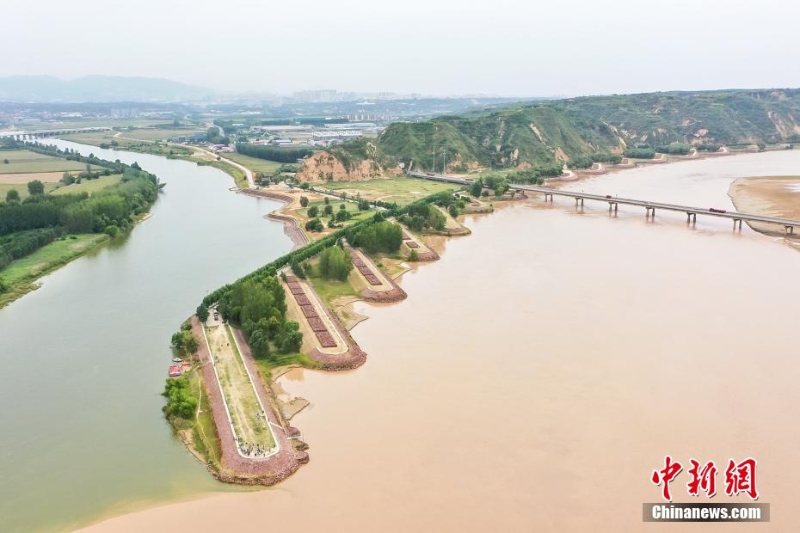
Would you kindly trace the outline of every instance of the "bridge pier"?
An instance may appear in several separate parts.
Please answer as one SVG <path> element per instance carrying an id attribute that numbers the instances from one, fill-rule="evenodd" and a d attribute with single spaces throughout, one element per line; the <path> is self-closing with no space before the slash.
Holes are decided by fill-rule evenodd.
<path id="1" fill-rule="evenodd" d="M 582 198 L 576 197 L 575 199 L 575 203 L 576 209 L 580 203 L 580 207 L 583 207 L 584 205 L 584 199 Z"/>
<path id="2" fill-rule="evenodd" d="M 613 212 L 616 214 L 618 211 L 618 203 L 614 202 L 609 202 L 609 212 L 611 212 L 613 206 Z"/>
<path id="3" fill-rule="evenodd" d="M 653 207 L 646 206 L 646 219 L 650 219 L 652 216 L 652 220 L 656 219 L 655 218 L 655 208 Z"/>
<path id="4" fill-rule="evenodd" d="M 696 224 L 696 213 L 687 212 L 687 224 L 691 223 L 692 225 Z"/>
<path id="5" fill-rule="evenodd" d="M 738 230 L 741 231 L 742 227 L 742 220 L 740 219 L 733 219 L 733 228 L 735 232 L 737 229 L 737 222 L 738 224 Z"/>
<path id="6" fill-rule="evenodd" d="M 551 202 L 553 201 L 553 194 L 551 193 L 545 192 L 544 195 L 544 201 L 547 202 L 549 198 L 550 203 Z"/>
<path id="7" fill-rule="evenodd" d="M 785 233 L 788 235 L 793 235 L 794 233 L 794 226 L 790 226 L 789 225 L 785 226 Z"/>

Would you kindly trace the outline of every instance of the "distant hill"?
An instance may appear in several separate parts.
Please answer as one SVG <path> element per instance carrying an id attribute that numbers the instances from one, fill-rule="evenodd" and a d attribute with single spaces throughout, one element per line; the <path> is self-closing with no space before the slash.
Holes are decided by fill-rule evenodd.
<path id="1" fill-rule="evenodd" d="M 0 101 L 23 102 L 111 102 L 115 101 L 164 102 L 200 100 L 215 95 L 213 90 L 159 78 L 104 76 L 95 75 L 83 77 L 72 80 L 64 80 L 50 76 L 16 76 L 0 78 Z"/>
<path id="2" fill-rule="evenodd" d="M 372 151 L 365 151 L 363 142 L 346 143 L 330 150 L 332 156 L 346 161 L 346 167 L 356 167 L 366 152 L 376 165 L 392 170 L 399 163 L 426 171 L 434 169 L 441 171 L 445 153 L 449 171 L 464 171 L 474 168 L 506 168 L 555 165 L 560 162 L 585 161 L 593 155 L 618 154 L 638 145 L 660 148 L 674 143 L 697 145 L 728 145 L 784 142 L 800 142 L 800 89 L 781 90 L 682 92 L 587 97 L 514 106 L 455 116 L 442 116 L 426 122 L 392 124 L 378 138 Z"/>

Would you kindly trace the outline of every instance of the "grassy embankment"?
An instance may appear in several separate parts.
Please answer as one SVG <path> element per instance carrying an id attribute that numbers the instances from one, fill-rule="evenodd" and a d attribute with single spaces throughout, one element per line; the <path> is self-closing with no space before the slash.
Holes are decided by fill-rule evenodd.
<path id="1" fill-rule="evenodd" d="M 50 243 L 33 253 L 20 259 L 14 261 L 0 271 L 0 277 L 9 287 L 8 291 L 0 294 L 0 308 L 36 288 L 34 281 L 43 276 L 66 264 L 72 260 L 96 247 L 110 238 L 104 234 L 82 234 L 63 238 Z"/>

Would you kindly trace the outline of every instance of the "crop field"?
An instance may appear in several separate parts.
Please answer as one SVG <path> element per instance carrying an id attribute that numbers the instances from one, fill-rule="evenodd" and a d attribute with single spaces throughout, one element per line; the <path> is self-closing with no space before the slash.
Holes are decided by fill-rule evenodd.
<path id="1" fill-rule="evenodd" d="M 0 175 L 8 174 L 42 173 L 49 172 L 72 171 L 78 171 L 85 170 L 86 165 L 75 161 L 69 161 L 65 159 L 36 153 L 25 150 L 0 150 Z"/>
<path id="2" fill-rule="evenodd" d="M 5 202 L 7 193 L 12 189 L 17 191 L 21 200 L 23 200 L 29 196 L 27 185 L 26 183 L 5 183 L 0 179 L 0 203 Z M 45 193 L 49 193 L 57 189 L 58 185 L 57 183 L 45 183 Z"/>
<path id="3" fill-rule="evenodd" d="M 406 205 L 429 195 L 447 190 L 452 190 L 455 186 L 447 184 L 413 178 L 399 177 L 400 178 L 377 179 L 354 182 L 328 182 L 320 187 L 338 191 L 346 191 L 350 197 L 360 193 L 363 198 L 370 200 L 379 200 L 387 202 L 395 202 L 399 205 Z"/>

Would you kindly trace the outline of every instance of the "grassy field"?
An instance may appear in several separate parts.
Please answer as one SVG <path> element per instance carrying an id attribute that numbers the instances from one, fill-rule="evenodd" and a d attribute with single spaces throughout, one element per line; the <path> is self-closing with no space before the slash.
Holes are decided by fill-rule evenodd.
<path id="1" fill-rule="evenodd" d="M 69 171 L 78 171 L 85 170 L 86 165 L 75 161 L 69 161 L 65 159 L 36 153 L 25 150 L 0 150 L 0 175 L 5 174 L 16 174 Z M 3 161 L 9 160 L 8 165 Z"/>
<path id="2" fill-rule="evenodd" d="M 255 172 L 271 175 L 275 174 L 277 170 L 283 163 L 265 160 L 236 153 L 230 154 L 225 154 L 225 157 L 238 163 L 246 167 Z"/>
<path id="3" fill-rule="evenodd" d="M 265 452 L 275 445 L 274 437 L 262 410 L 254 386 L 251 382 L 242 358 L 237 348 L 229 327 L 226 325 L 210 327 L 206 329 L 224 399 L 226 403 L 235 435 L 241 442 L 254 446 L 260 446 Z"/>
<path id="4" fill-rule="evenodd" d="M 9 190 L 15 189 L 19 193 L 21 201 L 29 196 L 27 184 L 8 184 L 0 182 L 0 203 L 4 203 L 6 199 L 6 195 Z M 45 183 L 45 193 L 49 193 L 57 189 L 58 185 L 57 183 Z"/>
<path id="5" fill-rule="evenodd" d="M 85 192 L 91 194 L 106 187 L 117 184 L 121 179 L 123 175 L 113 175 L 109 176 L 102 176 L 96 179 L 90 180 L 84 180 L 79 184 L 74 184 L 67 186 L 62 186 L 52 191 L 52 194 L 58 195 L 69 194 L 76 194 Z"/>
<path id="6" fill-rule="evenodd" d="M 357 291 L 349 281 L 329 280 L 317 275 L 318 270 L 314 267 L 313 271 L 314 275 L 310 276 L 308 280 L 312 284 L 314 289 L 323 301 L 328 307 L 332 307 L 332 302 L 338 298 L 357 295 Z"/>
<path id="7" fill-rule="evenodd" d="M 454 186 L 447 184 L 413 178 L 402 177 L 400 178 L 378 179 L 355 182 L 328 182 L 320 187 L 327 188 L 337 191 L 346 190 L 349 196 L 351 191 L 360 193 L 363 198 L 370 200 L 376 199 L 388 202 L 394 202 L 402 206 L 435 193 L 447 190 L 452 190 Z"/>

